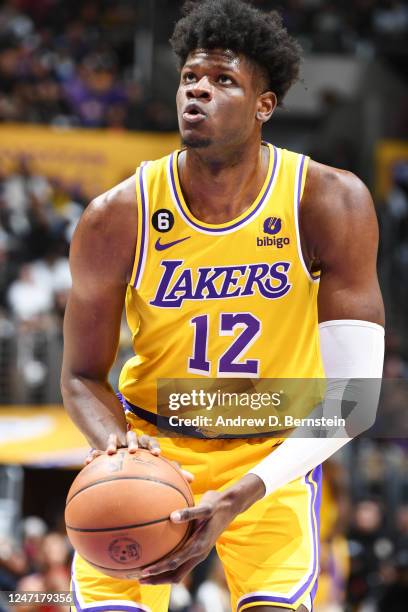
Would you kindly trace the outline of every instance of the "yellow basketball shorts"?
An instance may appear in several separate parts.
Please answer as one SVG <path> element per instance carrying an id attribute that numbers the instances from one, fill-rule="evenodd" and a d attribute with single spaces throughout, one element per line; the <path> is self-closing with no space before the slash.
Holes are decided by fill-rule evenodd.
<path id="1" fill-rule="evenodd" d="M 243 513 L 237 516 L 219 538 L 216 548 L 224 568 L 231 595 L 231 610 L 241 612 L 263 604 L 295 611 L 303 603 L 310 611 L 316 590 L 319 567 L 319 516 L 321 493 L 321 466 L 304 476 L 296 480 L 256 503 Z M 194 474 L 195 479 L 192 485 L 197 504 L 204 491 L 225 489 L 238 480 L 252 467 L 270 453 L 282 441 L 275 438 L 257 438 L 242 440 L 208 440 L 184 438 L 159 438 L 163 456 L 175 461 Z M 79 612 L 167 612 L 171 586 L 140 585 L 134 580 L 120 580 L 103 575 L 76 554 L 73 561 L 72 580 L 75 608 Z M 131 413 L 126 414 L 132 430 L 153 436 L 157 434 L 156 428 Z"/>

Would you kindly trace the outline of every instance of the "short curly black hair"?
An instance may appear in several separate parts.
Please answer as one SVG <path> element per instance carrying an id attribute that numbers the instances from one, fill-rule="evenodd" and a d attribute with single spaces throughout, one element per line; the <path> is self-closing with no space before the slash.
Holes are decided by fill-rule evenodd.
<path id="1" fill-rule="evenodd" d="M 200 48 L 205 49 L 219 48 L 243 54 L 261 68 L 268 81 L 267 89 L 274 92 L 280 105 L 290 87 L 298 78 L 301 53 L 300 45 L 288 34 L 282 23 L 282 19 L 278 12 L 274 11 L 267 13 L 260 11 L 249 3 L 241 0 L 190 0 L 183 5 L 183 17 L 177 22 L 170 42 L 181 66 L 183 66 L 190 52 Z"/>

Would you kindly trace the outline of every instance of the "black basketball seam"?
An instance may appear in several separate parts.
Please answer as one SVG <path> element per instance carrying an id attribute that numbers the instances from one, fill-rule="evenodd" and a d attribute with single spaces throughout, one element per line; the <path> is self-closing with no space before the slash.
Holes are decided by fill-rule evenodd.
<path id="1" fill-rule="evenodd" d="M 152 477 L 126 476 L 121 477 L 116 477 L 100 479 L 94 482 L 83 487 L 74 494 L 72 496 L 66 503 L 66 508 L 73 499 L 80 493 L 87 489 L 102 483 L 117 481 L 122 480 L 145 480 L 159 483 L 172 488 L 179 492 L 185 500 L 189 507 L 189 501 L 184 493 L 176 486 L 171 483 Z"/>
<path id="2" fill-rule="evenodd" d="M 67 529 L 70 529 L 74 531 L 81 532 L 104 532 L 125 530 L 126 529 L 139 528 L 155 524 L 166 521 L 168 521 L 170 516 L 158 519 L 144 523 L 133 524 L 124 526 L 117 527 L 99 528 L 83 528 L 73 527 L 66 524 Z"/>
<path id="3" fill-rule="evenodd" d="M 188 483 L 182 474 L 181 475 L 177 467 L 169 460 L 164 457 L 161 457 L 161 459 L 165 461 L 177 474 L 180 477 L 186 482 L 188 486 L 189 486 Z M 189 492 L 190 491 L 192 495 L 191 494 L 192 499 L 191 499 L 193 506 L 194 504 L 194 500 L 192 492 L 190 488 L 189 487 Z M 189 506 L 189 502 L 190 501 L 186 500 L 188 504 Z"/>
<path id="4" fill-rule="evenodd" d="M 142 570 L 142 566 L 127 568 L 129 567 L 118 567 L 116 568 L 112 567 L 108 567 L 99 565 L 88 559 L 81 554 L 81 556 L 85 561 L 91 565 L 93 565 L 98 568 L 113 571 L 127 571 Z"/>

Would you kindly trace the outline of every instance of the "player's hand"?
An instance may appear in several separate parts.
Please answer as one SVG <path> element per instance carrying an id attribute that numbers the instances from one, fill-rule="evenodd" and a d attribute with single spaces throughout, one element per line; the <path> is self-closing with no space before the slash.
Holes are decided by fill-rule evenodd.
<path id="1" fill-rule="evenodd" d="M 164 584 L 180 582 L 194 567 L 208 556 L 219 536 L 236 516 L 237 512 L 232 509 L 231 504 L 227 502 L 223 494 L 215 491 L 206 492 L 197 506 L 173 512 L 170 516 L 171 520 L 176 523 L 190 523 L 194 526 L 190 536 L 181 548 L 161 561 L 143 569 L 139 579 L 140 584 Z"/>
<path id="2" fill-rule="evenodd" d="M 137 436 L 134 431 L 128 431 L 126 434 L 126 447 L 130 453 L 135 453 L 140 448 L 147 449 L 153 454 L 157 456 L 160 454 L 161 450 L 158 440 L 150 436 L 146 435 Z M 92 449 L 89 453 L 85 461 L 86 466 L 95 458 L 103 454 L 114 455 L 117 451 L 117 450 L 124 447 L 119 441 L 117 434 L 111 433 L 108 438 L 106 450 Z"/>
<path id="3" fill-rule="evenodd" d="M 187 482 L 190 483 L 194 480 L 194 475 L 190 472 L 182 468 L 182 467 L 178 462 L 174 461 L 172 461 L 173 465 L 179 470 Z"/>

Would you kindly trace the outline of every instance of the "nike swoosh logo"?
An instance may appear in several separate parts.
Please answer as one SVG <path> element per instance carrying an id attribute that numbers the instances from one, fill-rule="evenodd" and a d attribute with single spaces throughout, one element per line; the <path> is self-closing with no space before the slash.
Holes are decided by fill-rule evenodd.
<path id="1" fill-rule="evenodd" d="M 190 236 L 183 238 L 167 243 L 162 243 L 160 242 L 160 238 L 157 239 L 155 245 L 156 250 L 160 251 L 165 250 L 173 246 L 190 238 Z"/>

